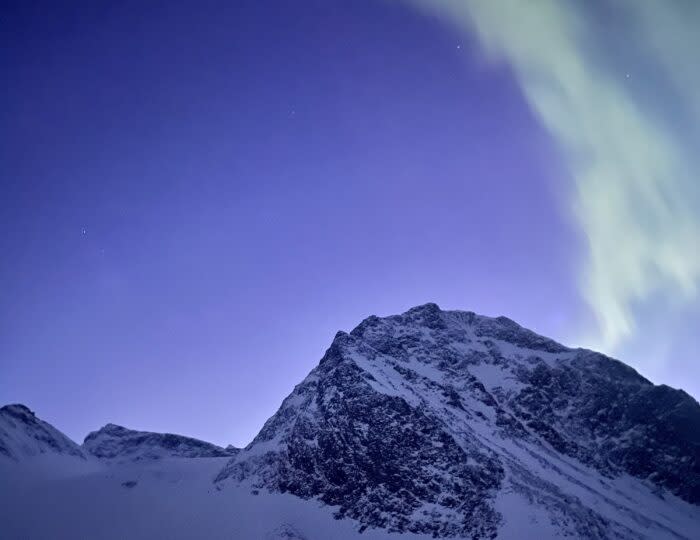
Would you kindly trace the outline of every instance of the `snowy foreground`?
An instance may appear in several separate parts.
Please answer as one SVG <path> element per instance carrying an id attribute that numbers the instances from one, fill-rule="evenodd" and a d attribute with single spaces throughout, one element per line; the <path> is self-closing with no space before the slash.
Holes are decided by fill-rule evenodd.
<path id="1" fill-rule="evenodd" d="M 430 303 L 388 318 L 369 317 L 350 333 L 339 332 L 319 365 L 299 384 L 247 448 L 224 448 L 183 436 L 134 431 L 110 424 L 88 435 L 81 446 L 19 404 L 0 408 L 0 539 L 158 539 L 294 539 L 301 540 L 405 538 L 541 539 L 568 538 L 605 539 L 700 540 L 700 405 L 684 392 L 652 384 L 626 365 L 590 351 L 571 349 L 524 329 L 508 319 L 482 317 L 469 312 L 447 312 Z"/>
<path id="2" fill-rule="evenodd" d="M 261 492 L 254 496 L 246 486 L 218 490 L 212 482 L 228 458 L 174 458 L 155 461 L 109 465 L 92 461 L 80 463 L 59 458 L 51 460 L 36 460 L 29 468 L 1 466 L 0 517 L 2 539 L 208 539 L 317 540 L 361 538 L 366 540 L 383 539 L 427 539 L 431 536 L 408 533 L 389 533 L 380 529 L 368 529 L 360 533 L 356 522 L 350 519 L 334 520 L 332 509 L 314 500 L 304 500 L 292 495 Z M 625 492 L 613 490 L 609 494 L 632 508 L 635 496 L 650 511 L 648 517 L 674 528 L 665 532 L 656 526 L 648 530 L 647 538 L 698 538 L 700 514 L 697 508 L 677 501 L 672 504 L 654 499 L 630 482 Z M 562 529 L 551 521 L 547 511 L 513 492 L 501 494 L 497 504 L 505 520 L 497 535 L 499 539 L 545 539 L 566 537 Z"/>
<path id="3" fill-rule="evenodd" d="M 94 463 L 79 464 L 53 461 L 50 467 L 67 468 L 65 474 L 36 474 L 23 470 L 2 468 L 2 491 L 0 495 L 0 537 L 4 539 L 233 539 L 306 539 L 311 540 L 356 538 L 371 539 L 397 538 L 397 535 L 377 530 L 358 534 L 356 524 L 350 520 L 335 520 L 330 509 L 315 501 L 306 501 L 292 495 L 261 493 L 256 496 L 244 488 L 217 490 L 211 481 L 226 463 L 226 458 L 174 458 L 155 461 L 113 465 Z M 405 538 L 421 538 L 409 533 Z"/>

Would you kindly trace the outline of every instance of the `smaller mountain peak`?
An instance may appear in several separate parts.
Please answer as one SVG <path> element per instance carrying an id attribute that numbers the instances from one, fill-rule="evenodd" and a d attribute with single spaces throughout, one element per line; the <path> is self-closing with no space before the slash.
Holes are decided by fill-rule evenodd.
<path id="1" fill-rule="evenodd" d="M 351 344 L 354 338 L 346 332 L 341 330 L 336 333 L 332 342 L 328 350 L 341 350 L 348 345 Z"/>
<path id="2" fill-rule="evenodd" d="M 23 404 L 10 404 L 0 408 L 0 457 L 4 455 L 15 461 L 20 461 L 33 458 L 45 454 L 61 454 L 86 459 L 78 445 L 50 424 L 37 417 L 33 411 Z"/>
<path id="3" fill-rule="evenodd" d="M 111 423 L 108 423 L 99 429 L 91 432 L 85 437 L 84 442 L 95 439 L 101 436 L 110 436 L 115 437 L 124 436 L 134 431 L 119 425 Z"/>
<path id="4" fill-rule="evenodd" d="M 442 311 L 438 304 L 431 302 L 430 302 L 410 308 L 406 313 L 410 314 L 427 313 L 438 313 Z"/>
<path id="5" fill-rule="evenodd" d="M 401 316 L 405 320 L 432 329 L 440 329 L 445 327 L 444 313 L 436 303 L 427 303 L 422 305 L 417 306 L 410 309 Z"/>
<path id="6" fill-rule="evenodd" d="M 329 347 L 321 360 L 321 363 L 325 363 L 331 361 L 340 361 L 345 357 L 344 352 L 347 348 L 351 347 L 355 340 L 354 336 L 344 331 L 338 331 Z"/>
<path id="7" fill-rule="evenodd" d="M 377 315 L 371 315 L 363 320 L 363 321 L 350 332 L 350 335 L 356 337 L 361 337 L 368 328 L 371 328 L 379 324 L 381 320 Z M 336 334 L 336 339 L 338 336 Z"/>
<path id="8" fill-rule="evenodd" d="M 120 432 L 123 431 L 123 432 L 132 431 L 127 428 L 123 427 L 123 426 L 112 423 L 107 423 L 104 427 L 99 430 L 100 431 Z"/>
<path id="9" fill-rule="evenodd" d="M 211 443 L 177 434 L 142 431 L 138 431 L 110 423 L 98 430 L 88 434 L 83 443 L 83 447 L 87 452 L 100 459 L 113 460 L 154 460 L 171 457 L 229 457 L 235 454 L 239 449 L 225 449 Z"/>
<path id="10" fill-rule="evenodd" d="M 523 327 L 513 320 L 505 316 L 499 316 L 494 319 L 494 320 L 503 325 L 515 328 L 521 328 Z"/>
<path id="11" fill-rule="evenodd" d="M 35 413 L 26 406 L 22 404 L 16 403 L 18 404 L 9 404 L 0 408 L 0 413 L 6 413 L 16 417 L 25 417 L 36 418 Z"/>
<path id="12" fill-rule="evenodd" d="M 347 346 L 351 346 L 356 343 L 356 336 L 352 333 L 348 333 L 342 330 L 337 332 L 335 336 L 331 345 L 330 349 L 342 349 Z"/>

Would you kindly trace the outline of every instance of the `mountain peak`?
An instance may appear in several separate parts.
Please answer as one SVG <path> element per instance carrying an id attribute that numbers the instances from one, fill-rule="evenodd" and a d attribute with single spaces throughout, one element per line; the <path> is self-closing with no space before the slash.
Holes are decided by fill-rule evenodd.
<path id="1" fill-rule="evenodd" d="M 86 458 L 78 445 L 52 426 L 36 417 L 35 413 L 28 407 L 22 404 L 10 404 L 0 408 L 0 458 L 4 457 L 19 462 L 33 459 L 41 456 L 52 455 L 62 455 L 82 459 Z"/>
<path id="2" fill-rule="evenodd" d="M 700 500 L 700 447 L 687 422 L 700 422 L 700 408 L 679 392 L 655 387 L 624 364 L 589 351 L 569 348 L 525 328 L 506 317 L 486 317 L 467 311 L 445 311 L 430 302 L 397 315 L 368 317 L 349 333 L 339 332 L 318 366 L 292 392 L 250 445 L 230 461 L 215 481 L 220 484 L 231 481 L 319 500 L 337 508 L 337 516 L 357 519 L 364 526 L 441 536 L 495 537 L 505 518 L 498 507 L 509 492 L 522 505 L 539 505 L 552 519 L 566 524 L 566 535 L 595 538 L 636 536 L 610 517 L 619 514 L 620 505 L 640 524 L 648 518 L 639 511 L 646 503 L 633 504 L 615 493 L 625 493 L 625 474 L 637 479 L 636 490 L 649 493 L 648 484 L 697 504 Z M 585 500 L 597 500 L 600 504 L 590 506 Z"/>
<path id="3" fill-rule="evenodd" d="M 235 454 L 237 450 L 232 447 L 222 448 L 213 444 L 185 436 L 167 433 L 158 433 L 132 430 L 115 424 L 109 423 L 102 428 L 87 435 L 82 446 L 89 453 L 100 459 L 109 460 L 126 461 L 153 460 L 176 457 L 229 457 Z"/>
<path id="4" fill-rule="evenodd" d="M 4 406 L 0 408 L 0 413 L 5 413 L 14 416 L 18 418 L 36 418 L 35 413 L 25 405 L 17 403 L 18 404 L 9 404 Z"/>
<path id="5" fill-rule="evenodd" d="M 415 306 L 409 309 L 406 313 L 438 313 L 442 311 L 438 304 L 431 302 Z"/>
<path id="6" fill-rule="evenodd" d="M 85 441 L 92 436 L 94 436 L 97 434 L 110 434 L 114 435 L 127 434 L 134 431 L 122 426 L 112 423 L 107 423 L 101 428 L 94 432 L 89 433 L 84 440 Z"/>

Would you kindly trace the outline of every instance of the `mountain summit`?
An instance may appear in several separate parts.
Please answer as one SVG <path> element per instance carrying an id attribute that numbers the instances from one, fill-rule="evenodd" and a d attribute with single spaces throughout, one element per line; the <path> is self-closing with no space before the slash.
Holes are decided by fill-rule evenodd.
<path id="1" fill-rule="evenodd" d="M 696 505 L 700 503 L 700 405 L 684 392 L 653 384 L 622 363 L 588 350 L 571 349 L 526 329 L 507 318 L 488 318 L 471 312 L 443 311 L 435 304 L 425 304 L 398 316 L 368 318 L 348 334 L 340 331 L 320 363 L 290 395 L 249 446 L 231 461 L 215 480 L 221 487 L 231 481 L 320 500 L 337 508 L 337 516 L 354 518 L 366 526 L 441 536 L 494 538 L 505 524 L 517 521 L 516 513 L 542 517 L 536 531 L 552 526 L 581 538 L 634 538 L 648 529 L 672 530 L 675 524 L 653 510 L 663 497 L 679 498 Z"/>

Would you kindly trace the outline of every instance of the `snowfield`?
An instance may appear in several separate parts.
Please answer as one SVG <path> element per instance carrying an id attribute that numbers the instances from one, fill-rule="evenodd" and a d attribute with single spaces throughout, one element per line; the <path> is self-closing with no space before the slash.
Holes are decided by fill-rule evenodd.
<path id="1" fill-rule="evenodd" d="M 226 463 L 227 458 L 171 458 L 154 461 L 112 465 L 59 460 L 53 460 L 54 474 L 32 475 L 38 462 L 19 467 L 6 464 L 0 468 L 1 481 L 0 502 L 0 536 L 4 539 L 150 539 L 276 539 L 319 540 L 360 538 L 370 540 L 397 537 L 380 530 L 357 533 L 357 524 L 350 520 L 334 520 L 331 509 L 316 501 L 307 501 L 289 494 L 251 493 L 247 487 L 218 490 L 212 480 Z M 407 534 L 405 538 L 427 538 Z"/>

